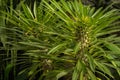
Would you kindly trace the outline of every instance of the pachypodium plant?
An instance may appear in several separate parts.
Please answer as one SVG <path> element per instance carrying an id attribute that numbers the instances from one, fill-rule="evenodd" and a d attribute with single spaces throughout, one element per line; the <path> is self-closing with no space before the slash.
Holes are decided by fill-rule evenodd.
<path id="1" fill-rule="evenodd" d="M 95 75 L 96 73 L 101 75 L 105 77 L 107 79 L 113 78 L 115 77 L 111 74 L 111 70 L 109 69 L 113 68 L 117 70 L 118 74 L 120 74 L 120 71 L 118 67 L 118 60 L 117 55 L 120 55 L 119 41 L 119 37 L 114 33 L 117 32 L 120 30 L 119 25 L 118 25 L 114 23 L 118 18 L 119 20 L 119 14 L 117 10 L 112 10 L 108 11 L 104 10 L 101 8 L 96 11 L 95 12 L 95 8 L 91 8 L 90 6 L 86 6 L 81 3 L 81 2 L 76 0 L 72 1 L 67 1 L 61 0 L 58 2 L 54 1 L 56 0 L 51 0 L 48 4 L 45 0 L 44 2 L 47 9 L 52 13 L 58 16 L 65 24 L 62 29 L 61 28 L 59 32 L 55 32 L 57 33 L 61 32 L 65 37 L 66 34 L 65 41 L 62 41 L 62 43 L 64 42 L 67 44 L 60 47 L 64 50 L 62 52 L 63 54 L 74 58 L 72 60 L 71 58 L 73 65 L 73 72 L 71 78 L 73 80 L 94 80 L 101 79 Z M 52 52 L 55 54 L 60 54 L 58 53 L 62 51 L 60 50 L 59 49 L 56 53 L 55 51 L 57 48 L 61 43 L 59 45 L 55 45 L 57 46 L 51 50 L 50 51 L 51 53 L 49 54 L 52 54 Z M 67 30 L 67 31 L 64 30 L 68 29 Z"/>
<path id="2" fill-rule="evenodd" d="M 104 9 L 101 8 L 96 11 L 96 9 L 92 7 L 83 5 L 80 1 L 76 0 L 70 1 L 61 0 L 59 1 L 53 0 L 47 1 L 49 0 L 42 0 L 39 7 L 38 6 L 37 8 L 35 3 L 32 11 L 30 8 L 24 4 L 22 2 L 22 11 L 13 10 L 13 15 L 9 15 L 11 14 L 2 12 L 11 18 L 7 20 L 17 27 L 17 28 L 13 29 L 16 31 L 17 35 L 19 35 L 16 42 L 13 42 L 13 49 L 19 49 L 24 50 L 24 53 L 18 55 L 18 62 L 16 64 L 21 66 L 20 70 L 17 75 L 17 79 L 22 76 L 23 73 L 25 76 L 31 80 L 61 80 L 59 79 L 66 80 L 101 80 L 104 78 L 107 80 L 114 79 L 114 77 L 111 70 L 116 70 L 117 74 L 119 74 L 120 76 L 120 62 L 119 64 L 120 57 L 119 59 L 120 53 L 120 41 L 119 43 L 120 38 L 117 34 L 117 33 L 120 29 L 118 19 L 120 18 L 118 10 L 109 10 L 108 12 L 108 8 Z"/>

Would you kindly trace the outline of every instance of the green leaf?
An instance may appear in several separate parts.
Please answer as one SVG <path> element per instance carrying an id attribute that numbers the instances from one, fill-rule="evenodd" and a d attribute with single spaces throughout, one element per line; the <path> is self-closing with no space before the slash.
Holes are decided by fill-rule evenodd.
<path id="1" fill-rule="evenodd" d="M 51 0 L 51 3 L 62 13 L 65 17 L 69 18 L 69 17 L 65 12 L 64 10 L 63 12 L 63 10 L 59 3 L 54 0 Z"/>
<path id="2" fill-rule="evenodd" d="M 34 17 L 29 7 L 24 4 L 22 4 L 22 7 L 26 16 L 28 17 L 26 18 L 33 19 L 34 19 Z"/>
<path id="3" fill-rule="evenodd" d="M 36 1 L 34 2 L 34 6 L 33 10 L 35 18 L 37 18 L 37 13 L 36 9 L 37 11 L 36 6 Z"/>
<path id="4" fill-rule="evenodd" d="M 47 76 L 44 77 L 45 80 L 58 80 L 56 76 L 57 76 L 57 74 L 58 74 L 62 71 L 58 70 L 51 70 L 53 71 L 49 71 L 46 73 L 43 74 Z M 40 80 L 42 80 L 41 78 Z M 58 76 L 58 77 L 59 77 L 60 76 Z"/>
<path id="5" fill-rule="evenodd" d="M 71 9 L 70 10 L 70 5 L 69 7 L 70 2 L 65 2 L 65 0 L 61 0 L 61 4 L 62 3 L 64 7 L 63 8 L 67 11 L 73 16 L 74 16 L 74 15 Z"/>
<path id="6" fill-rule="evenodd" d="M 62 71 L 56 75 L 57 79 L 57 80 L 62 77 L 66 75 L 67 74 L 69 73 L 65 71 Z"/>
<path id="7" fill-rule="evenodd" d="M 72 80 L 78 80 L 78 79 L 83 77 L 81 76 L 85 74 L 81 74 L 82 71 L 85 71 L 85 65 L 81 62 L 83 61 L 78 60 L 76 65 L 74 69 L 73 75 L 72 76 Z M 79 77 L 80 76 L 82 77 Z"/>
<path id="8" fill-rule="evenodd" d="M 77 53 L 80 49 L 81 43 L 82 42 L 77 43 L 74 49 L 74 53 L 77 54 Z"/>
<path id="9" fill-rule="evenodd" d="M 16 80 L 26 80 L 28 78 L 26 77 L 28 74 L 28 68 L 24 68 L 26 69 L 20 71 L 16 77 Z"/>
<path id="10" fill-rule="evenodd" d="M 104 77 L 108 80 L 110 80 L 108 76 L 107 76 L 103 73 L 99 71 L 96 71 L 96 73 L 97 73 Z"/>
<path id="11" fill-rule="evenodd" d="M 47 54 L 55 53 L 57 51 L 61 48 L 62 48 L 68 43 L 63 43 L 61 44 L 60 44 L 52 48 Z"/>
<path id="12" fill-rule="evenodd" d="M 5 79 L 8 80 L 9 78 L 9 74 L 12 69 L 13 65 L 14 64 L 7 64 L 6 68 L 5 69 Z"/>
<path id="13" fill-rule="evenodd" d="M 110 69 L 105 65 L 99 62 L 95 61 L 95 63 L 98 68 L 98 69 L 107 74 L 111 77 L 113 78 L 113 74 L 112 76 Z"/>
<path id="14" fill-rule="evenodd" d="M 19 44 L 22 44 L 28 46 L 40 48 L 47 48 L 45 46 L 41 46 L 41 44 L 36 42 L 19 42 Z"/>
<path id="15" fill-rule="evenodd" d="M 80 80 L 84 80 L 84 73 L 85 72 L 81 71 L 80 76 Z"/>
<path id="16" fill-rule="evenodd" d="M 118 54 L 120 54 L 120 49 L 117 45 L 107 42 L 105 42 L 105 46 L 112 51 Z"/>
<path id="17" fill-rule="evenodd" d="M 75 69 L 72 76 L 72 80 L 78 80 L 79 74 L 80 73 L 76 70 Z"/>
<path id="18" fill-rule="evenodd" d="M 120 75 L 120 68 L 119 67 L 120 63 L 117 62 L 120 62 L 115 59 L 117 58 L 114 58 L 115 56 L 108 54 L 106 57 L 109 59 L 113 66 L 115 68 L 119 75 Z"/>
<path id="19" fill-rule="evenodd" d="M 94 60 L 91 55 L 87 54 L 87 55 L 89 62 L 90 68 L 94 73 L 95 71 L 95 67 Z"/>
<path id="20" fill-rule="evenodd" d="M 88 73 L 91 79 L 92 80 L 97 80 L 96 76 L 95 75 L 91 70 L 87 68 Z"/>
<path id="21" fill-rule="evenodd" d="M 34 75 L 32 74 L 35 72 L 39 65 L 35 64 L 34 63 L 31 67 L 29 73 L 28 71 L 28 76 Z M 33 68 L 33 66 L 34 66 L 34 67 Z"/>
<path id="22" fill-rule="evenodd" d="M 99 8 L 92 16 L 92 17 L 96 17 L 100 12 L 102 9 L 103 8 Z"/>

